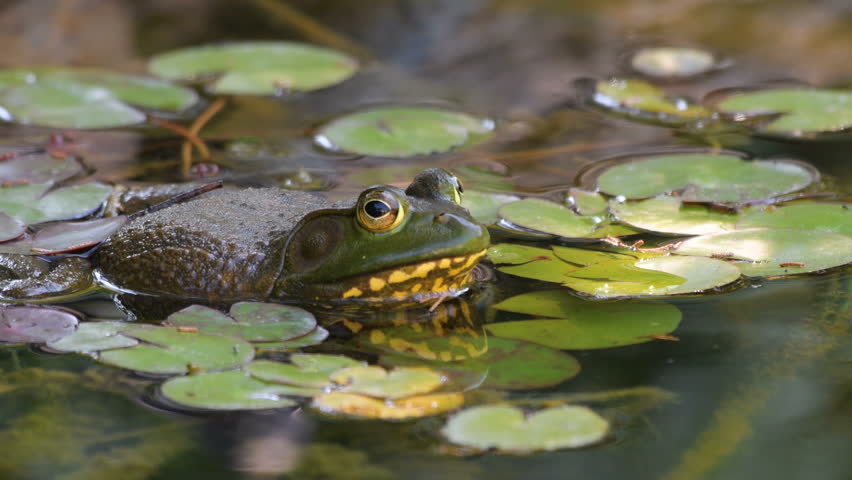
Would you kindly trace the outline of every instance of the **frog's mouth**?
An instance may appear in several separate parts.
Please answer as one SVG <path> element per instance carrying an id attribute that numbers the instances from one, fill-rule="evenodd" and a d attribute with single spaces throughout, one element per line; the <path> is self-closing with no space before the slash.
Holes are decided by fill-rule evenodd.
<path id="1" fill-rule="evenodd" d="M 485 249 L 472 254 L 434 259 L 400 266 L 385 270 L 342 279 L 334 284 L 311 285 L 317 299 L 342 301 L 354 303 L 377 303 L 402 304 L 426 302 L 439 297 L 455 296 L 464 292 L 472 282 L 471 273 L 482 257 L 487 253 Z"/>

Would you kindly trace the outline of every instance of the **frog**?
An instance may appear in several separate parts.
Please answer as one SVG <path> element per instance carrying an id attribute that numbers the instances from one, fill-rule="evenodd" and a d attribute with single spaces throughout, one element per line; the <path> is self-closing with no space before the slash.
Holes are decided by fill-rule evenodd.
<path id="1" fill-rule="evenodd" d="M 461 204 L 463 185 L 456 176 L 444 169 L 434 168 L 421 171 L 405 189 L 390 185 L 375 185 L 363 190 L 356 199 L 334 203 L 313 193 L 268 188 L 252 188 L 216 191 L 142 215 L 126 223 L 94 250 L 88 272 L 77 258 L 72 266 L 61 260 L 54 271 L 61 271 L 61 279 L 51 278 L 52 272 L 41 275 L 41 281 L 55 288 L 0 288 L 3 297 L 19 297 L 34 292 L 37 296 L 61 291 L 61 285 L 84 285 L 88 279 L 110 291 L 152 296 L 176 297 L 210 303 L 261 301 L 304 303 L 331 306 L 345 304 L 372 308 L 401 307 L 426 303 L 463 294 L 473 282 L 472 271 L 486 253 L 490 240 L 487 228 L 477 222 Z M 13 269 L 8 259 L 0 260 L 0 268 Z"/>

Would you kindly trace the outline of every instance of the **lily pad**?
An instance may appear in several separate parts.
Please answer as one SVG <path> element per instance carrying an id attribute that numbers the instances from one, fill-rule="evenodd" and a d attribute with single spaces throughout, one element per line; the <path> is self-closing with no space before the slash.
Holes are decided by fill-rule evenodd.
<path id="1" fill-rule="evenodd" d="M 316 328 L 307 334 L 284 341 L 276 342 L 254 342 L 255 349 L 271 352 L 291 351 L 296 349 L 319 344 L 326 340 L 329 335 L 329 331 L 319 325 Z"/>
<path id="2" fill-rule="evenodd" d="M 660 196 L 645 200 L 621 202 L 611 201 L 610 211 L 621 222 L 640 229 L 663 234 L 688 235 L 697 235 L 722 232 L 734 230 L 738 219 L 737 215 L 710 209 L 705 205 L 684 204 L 679 197 Z"/>
<path id="3" fill-rule="evenodd" d="M 22 124 L 59 128 L 100 128 L 124 126 L 142 123 L 146 120 L 146 115 L 132 106 L 174 112 L 184 110 L 197 102 L 198 97 L 195 91 L 163 80 L 91 69 L 78 69 L 49 67 L 0 70 L 0 118 Z"/>
<path id="4" fill-rule="evenodd" d="M 607 112 L 635 120 L 658 124 L 678 126 L 713 118 L 713 113 L 705 108 L 686 99 L 669 97 L 665 91 L 643 80 L 626 78 L 615 78 L 607 80 L 600 80 L 583 78 L 576 81 L 575 86 L 580 92 L 581 97 L 591 105 Z"/>
<path id="5" fill-rule="evenodd" d="M 217 310 L 199 305 L 193 305 L 171 315 L 166 319 L 169 324 L 180 327 L 197 327 L 201 332 L 242 338 L 248 341 L 267 342 L 288 340 L 306 335 L 317 327 L 313 314 L 297 307 L 279 304 L 252 302 L 240 302 L 232 305 L 228 316 Z"/>
<path id="6" fill-rule="evenodd" d="M 0 307 L 0 341 L 14 343 L 45 343 L 57 341 L 64 337 L 73 333 L 78 323 L 78 316 L 65 309 L 39 306 L 6 306 Z"/>
<path id="7" fill-rule="evenodd" d="M 629 199 L 640 199 L 678 191 L 683 201 L 694 202 L 737 203 L 774 197 L 803 189 L 817 179 L 815 171 L 798 162 L 783 160 L 747 160 L 734 155 L 694 153 L 653 155 L 646 156 L 612 166 L 601 173 L 597 180 L 597 186 L 602 192 L 615 196 L 623 196 Z"/>
<path id="8" fill-rule="evenodd" d="M 40 230 L 30 238 L 0 244 L 0 253 L 39 255 L 48 255 L 71 252 L 92 247 L 103 241 L 123 225 L 127 221 L 125 216 L 117 216 L 80 222 L 66 222 L 51 224 Z"/>
<path id="9" fill-rule="evenodd" d="M 635 71 L 647 77 L 666 79 L 683 78 L 697 76 L 713 70 L 719 66 L 719 62 L 714 54 L 708 51 L 695 48 L 668 46 L 658 46 L 656 47 L 644 47 L 634 52 L 630 58 L 630 67 Z"/>
<path id="10" fill-rule="evenodd" d="M 72 157 L 68 155 L 58 158 L 48 153 L 27 151 L 22 148 L 0 148 L 0 158 L 4 155 L 11 157 L 0 161 L 0 182 L 53 183 L 60 182 L 83 172 L 83 167 Z"/>
<path id="11" fill-rule="evenodd" d="M 169 379 L 160 388 L 162 395 L 174 403 L 187 407 L 214 410 L 245 410 L 278 408 L 295 406 L 296 402 L 287 396 L 302 391 L 293 387 L 267 383 L 253 378 L 241 370 L 199 374 Z"/>
<path id="12" fill-rule="evenodd" d="M 498 210 L 501 205 L 520 200 L 520 198 L 514 195 L 474 191 L 466 190 L 462 197 L 462 206 L 467 209 L 477 222 L 488 225 L 496 223 L 499 219 Z"/>
<path id="13" fill-rule="evenodd" d="M 743 212 L 738 216 L 737 228 L 742 229 L 761 227 L 806 229 L 827 231 L 852 236 L 852 205 L 845 203 L 796 202 L 789 204 L 767 208 L 757 208 Z"/>
<path id="14" fill-rule="evenodd" d="M 362 362 L 344 356 L 325 354 L 295 354 L 290 357 L 290 364 L 266 360 L 253 361 L 245 369 L 254 377 L 267 382 L 286 384 L 305 387 L 322 388 L 330 386 L 332 382 L 330 375 L 336 371 L 347 367 L 364 366 Z"/>
<path id="15" fill-rule="evenodd" d="M 399 398 L 428 393 L 443 385 L 444 379 L 438 372 L 425 368 L 398 368 L 388 371 L 378 366 L 353 366 L 338 370 L 330 376 L 331 380 L 340 386 L 340 391 L 359 394 L 381 398 Z"/>
<path id="16" fill-rule="evenodd" d="M 182 374 L 192 370 L 220 370 L 237 367 L 251 361 L 254 356 L 254 349 L 249 343 L 241 339 L 195 332 L 180 331 L 173 328 L 158 327 L 154 328 L 137 328 L 124 331 L 121 334 L 146 342 L 133 347 L 102 352 L 99 356 L 99 361 L 111 365 L 132 370 L 156 374 Z"/>
<path id="17" fill-rule="evenodd" d="M 533 292 L 512 297 L 495 305 L 496 309 L 541 316 L 559 318 L 526 320 L 496 323 L 485 326 L 488 332 L 498 337 L 511 338 L 535 343 L 559 349 L 590 349 L 607 348 L 648 342 L 662 335 L 667 335 L 677 328 L 681 320 L 681 312 L 671 304 L 636 301 L 600 302 L 580 299 L 565 291 L 554 290 Z"/>
<path id="18" fill-rule="evenodd" d="M 769 276 L 792 275 L 819 271 L 852 263 L 852 237 L 827 231 L 790 229 L 765 229 L 757 228 L 746 230 L 694 237 L 683 242 L 674 252 L 679 254 L 712 256 L 742 260 L 734 264 L 747 276 Z"/>
<path id="19" fill-rule="evenodd" d="M 25 233 L 26 229 L 26 224 L 25 224 L 19 220 L 9 216 L 2 212 L 0 212 L 0 242 L 6 242 L 19 237 Z"/>
<path id="20" fill-rule="evenodd" d="M 156 75 L 173 80 L 192 80 L 215 77 L 207 87 L 208 91 L 215 94 L 240 94 L 271 95 L 294 91 L 311 91 L 335 85 L 351 77 L 358 69 L 357 61 L 341 52 L 313 45 L 294 42 L 279 41 L 275 42 L 237 42 L 179 49 L 154 56 L 149 60 L 149 70 Z"/>
<path id="21" fill-rule="evenodd" d="M 716 102 L 715 108 L 722 112 L 746 116 L 757 115 L 767 119 L 756 127 L 761 131 L 797 136 L 826 132 L 842 131 L 852 127 L 852 91 L 844 90 L 795 87 L 736 92 Z"/>
<path id="22" fill-rule="evenodd" d="M 716 258 L 676 256 L 660 256 L 651 258 L 646 258 L 634 263 L 620 262 L 616 261 L 596 264 L 576 271 L 562 283 L 567 287 L 586 294 L 601 298 L 644 296 L 663 296 L 696 293 L 723 286 L 735 281 L 740 277 L 740 271 L 734 266 Z"/>
<path id="23" fill-rule="evenodd" d="M 506 204 L 499 208 L 499 215 L 505 220 L 520 227 L 567 238 L 600 238 L 608 236 L 615 236 L 630 235 L 638 233 L 634 230 L 623 226 L 609 224 L 607 215 L 599 216 L 585 216 L 577 215 L 567 207 L 545 200 L 532 198 L 528 198 L 523 200 Z"/>
<path id="24" fill-rule="evenodd" d="M 505 273 L 526 278 L 531 278 L 544 281 L 560 283 L 564 281 L 570 273 L 581 268 L 581 265 L 567 263 L 558 258 L 552 250 L 515 244 L 503 243 L 489 247 L 487 256 L 493 263 L 501 265 L 498 270 Z"/>
<path id="25" fill-rule="evenodd" d="M 127 336 L 121 335 L 121 332 L 130 329 L 138 328 L 142 326 L 131 323 L 119 321 L 106 321 L 102 322 L 82 322 L 73 333 L 56 341 L 49 342 L 47 345 L 50 349 L 61 352 L 89 353 L 104 350 L 131 347 L 140 344 L 137 339 Z"/>
<path id="26" fill-rule="evenodd" d="M 587 407 L 571 405 L 547 408 L 528 415 L 516 407 L 499 405 L 486 405 L 466 409 L 452 416 L 441 431 L 452 443 L 484 450 L 494 448 L 500 450 L 518 453 L 544 450 L 549 451 L 566 448 L 579 448 L 599 442 L 605 437 L 609 429 L 609 422 Z"/>
<path id="27" fill-rule="evenodd" d="M 566 199 L 566 204 L 575 210 L 579 214 L 584 216 L 601 215 L 606 215 L 608 207 L 608 200 L 597 192 L 591 192 L 576 188 L 571 188 Z"/>
<path id="28" fill-rule="evenodd" d="M 327 414 L 373 419 L 394 420 L 403 420 L 436 415 L 459 408 L 464 403 L 464 396 L 460 393 L 442 393 L 414 396 L 397 399 L 379 399 L 358 394 L 342 392 L 332 392 L 315 397 L 312 404 L 313 408 Z"/>
<path id="29" fill-rule="evenodd" d="M 64 187 L 49 191 L 51 185 L 45 184 L 13 185 L 0 188 L 0 211 L 23 222 L 30 224 L 56 220 L 74 219 L 89 215 L 102 206 L 112 191 L 112 187 L 95 182 L 84 184 Z"/>
<path id="30" fill-rule="evenodd" d="M 320 128 L 314 140 L 321 147 L 331 150 L 367 155 L 391 157 L 405 157 L 422 154 L 441 153 L 475 140 L 480 140 L 494 129 L 493 121 L 474 117 L 465 113 L 435 107 L 413 106 L 385 106 L 353 113 L 334 119 Z"/>

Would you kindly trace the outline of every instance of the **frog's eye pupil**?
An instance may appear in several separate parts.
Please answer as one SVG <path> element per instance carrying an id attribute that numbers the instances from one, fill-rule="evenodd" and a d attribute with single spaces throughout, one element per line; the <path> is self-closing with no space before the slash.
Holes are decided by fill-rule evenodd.
<path id="1" fill-rule="evenodd" d="M 365 212 L 371 217 L 375 219 L 381 218 L 389 213 L 391 209 L 386 203 L 378 200 L 372 200 L 367 202 L 364 208 Z"/>

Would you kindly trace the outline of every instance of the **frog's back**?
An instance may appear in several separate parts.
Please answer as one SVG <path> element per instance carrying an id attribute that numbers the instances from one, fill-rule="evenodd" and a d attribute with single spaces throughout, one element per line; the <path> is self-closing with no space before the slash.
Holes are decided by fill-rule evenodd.
<path id="1" fill-rule="evenodd" d="M 323 198 L 312 194 L 274 189 L 246 189 L 220 191 L 143 216 L 127 224 L 102 245 L 95 260 L 99 275 L 104 282 L 123 290 L 214 300 L 251 299 L 267 299 L 282 266 L 284 247 L 290 232 L 303 216 L 312 211 L 330 206 Z"/>

